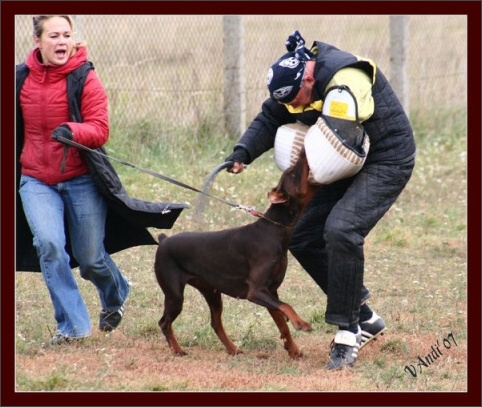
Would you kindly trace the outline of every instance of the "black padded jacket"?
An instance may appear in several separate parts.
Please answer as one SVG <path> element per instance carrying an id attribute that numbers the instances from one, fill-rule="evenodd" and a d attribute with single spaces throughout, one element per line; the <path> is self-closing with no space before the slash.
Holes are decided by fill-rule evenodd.
<path id="1" fill-rule="evenodd" d="M 314 101 L 323 100 L 326 87 L 336 72 L 343 68 L 352 67 L 361 69 L 369 75 L 373 82 L 372 93 L 374 101 L 374 114 L 362 124 L 370 138 L 370 148 L 365 165 L 372 163 L 402 163 L 410 160 L 414 157 L 416 149 L 412 128 L 400 102 L 381 70 L 368 60 L 361 59 L 326 43 L 316 41 L 311 49 L 317 49 L 316 61 L 314 74 L 316 81 L 314 89 Z M 242 147 L 247 150 L 250 158 L 246 165 L 274 146 L 274 141 L 278 127 L 285 124 L 299 121 L 307 125 L 313 125 L 321 113 L 315 110 L 310 110 L 297 114 L 290 113 L 285 106 L 270 98 L 263 103 L 261 111 L 250 124 L 235 146 Z"/>

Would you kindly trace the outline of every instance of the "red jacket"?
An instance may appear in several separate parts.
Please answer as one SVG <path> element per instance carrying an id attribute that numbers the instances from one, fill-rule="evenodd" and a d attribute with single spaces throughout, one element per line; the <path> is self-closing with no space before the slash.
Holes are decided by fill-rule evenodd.
<path id="1" fill-rule="evenodd" d="M 146 201 L 129 196 L 110 161 L 105 155 L 106 151 L 102 147 L 83 153 L 82 157 L 86 160 L 91 175 L 96 185 L 108 204 L 104 243 L 108 253 L 112 254 L 131 247 L 142 245 L 153 245 L 158 244 L 147 228 L 152 227 L 163 229 L 170 229 L 184 208 L 188 208 L 186 204 L 167 202 L 154 202 Z M 26 64 L 22 63 L 16 66 L 16 134 L 16 237 L 16 267 L 18 271 L 41 271 L 36 249 L 33 244 L 33 236 L 25 216 L 19 193 L 21 170 L 20 160 L 23 150 L 25 134 L 24 127 L 23 110 L 20 104 L 22 91 L 30 72 Z M 77 117 L 79 113 L 77 107 L 79 95 L 88 95 L 98 82 L 96 77 L 89 77 L 92 72 L 88 69 L 81 70 L 75 76 L 66 80 L 70 95 L 71 114 Z M 93 118 L 90 122 L 77 124 L 68 122 L 76 133 L 75 138 L 86 135 L 85 140 L 91 140 L 89 131 L 96 121 L 96 111 L 90 107 L 93 103 L 82 99 L 80 103 L 83 116 Z M 66 249 L 70 257 L 71 268 L 78 267 L 68 238 Z M 86 93 L 83 91 L 85 79 L 92 81 L 92 89 Z M 47 169 L 56 176 L 55 166 Z M 39 142 L 38 146 L 51 145 L 47 142 Z M 35 113 L 30 107 L 27 111 Z M 31 153 L 25 157 L 32 157 Z M 103 154 L 98 156 L 97 151 Z M 29 146 L 35 145 L 31 142 Z"/>
<path id="2" fill-rule="evenodd" d="M 67 149 L 65 170 L 61 173 L 61 168 L 64 152 L 64 144 L 51 139 L 52 131 L 61 124 L 67 124 L 73 133 L 73 140 L 90 148 L 99 148 L 107 142 L 109 134 L 108 102 L 105 90 L 94 70 L 90 71 L 86 79 L 81 100 L 81 114 L 84 121 L 80 124 L 69 120 L 69 110 L 67 97 L 66 76 L 72 71 L 87 61 L 87 51 L 85 47 L 80 47 L 75 55 L 69 59 L 67 63 L 61 66 L 45 65 L 39 61 L 40 53 L 38 49 L 33 50 L 27 58 L 26 63 L 30 70 L 20 93 L 20 103 L 24 120 L 24 144 L 20 160 L 23 174 L 31 176 L 51 185 L 70 179 L 88 172 L 88 167 L 78 149 L 71 147 Z"/>

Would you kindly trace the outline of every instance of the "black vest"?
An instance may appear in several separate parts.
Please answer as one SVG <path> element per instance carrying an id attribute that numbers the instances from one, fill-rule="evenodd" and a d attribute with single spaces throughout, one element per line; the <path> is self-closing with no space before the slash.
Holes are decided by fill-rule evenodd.
<path id="1" fill-rule="evenodd" d="M 179 203 L 149 202 L 130 197 L 127 193 L 110 161 L 105 157 L 86 151 L 85 156 L 91 174 L 97 186 L 108 204 L 108 210 L 105 228 L 105 250 L 111 254 L 133 246 L 158 244 L 146 228 L 151 227 L 166 229 L 171 228 L 182 211 L 188 205 Z M 23 146 L 24 132 L 24 125 L 20 101 L 20 91 L 29 72 L 28 67 L 23 63 L 16 66 L 16 238 L 16 271 L 41 271 L 36 251 L 33 245 L 33 237 L 25 217 L 20 196 L 18 191 L 21 173 L 20 157 Z M 81 122 L 81 97 L 85 81 L 90 70 L 94 68 L 93 64 L 88 61 L 67 76 L 67 88 L 69 111 L 72 121 Z M 69 236 L 67 232 L 67 251 L 70 257 L 72 268 L 79 265 L 72 255 Z M 106 153 L 104 148 L 100 148 L 99 152 Z"/>
<path id="2" fill-rule="evenodd" d="M 374 100 L 375 108 L 373 115 L 367 120 L 363 122 L 363 126 L 370 138 L 370 150 L 365 164 L 372 162 L 403 162 L 413 157 L 416 149 L 411 125 L 398 98 L 394 92 L 380 68 L 366 60 L 360 59 L 355 56 L 323 42 L 316 42 L 312 44 L 318 48 L 315 69 L 316 91 L 321 99 L 328 83 L 339 69 L 351 67 L 360 69 L 367 73 L 374 83 L 372 89 L 372 96 Z"/>

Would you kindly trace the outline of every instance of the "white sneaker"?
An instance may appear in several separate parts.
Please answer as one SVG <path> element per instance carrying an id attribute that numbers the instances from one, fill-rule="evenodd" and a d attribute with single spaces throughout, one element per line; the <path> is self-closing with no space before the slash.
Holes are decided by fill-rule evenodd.
<path id="1" fill-rule="evenodd" d="M 359 323 L 361 330 L 362 339 L 360 349 L 366 345 L 366 344 L 372 340 L 376 340 L 378 336 L 383 335 L 383 333 L 386 329 L 385 323 L 383 319 L 373 311 L 373 315 L 369 320 Z"/>
<path id="2" fill-rule="evenodd" d="M 347 366 L 352 366 L 356 361 L 362 338 L 360 326 L 357 334 L 344 330 L 339 330 L 336 334 L 334 339 L 331 344 L 329 357 L 330 359 L 326 366 L 327 371 L 328 370 L 340 369 Z"/>

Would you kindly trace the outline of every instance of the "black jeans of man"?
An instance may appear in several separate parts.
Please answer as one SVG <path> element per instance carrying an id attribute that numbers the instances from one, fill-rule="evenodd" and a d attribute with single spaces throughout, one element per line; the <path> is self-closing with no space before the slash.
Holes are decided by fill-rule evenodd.
<path id="1" fill-rule="evenodd" d="M 414 159 L 402 164 L 366 164 L 356 176 L 320 187 L 297 224 L 292 236 L 290 251 L 300 264 L 321 288 L 327 296 L 327 305 L 325 315 L 326 322 L 346 329 L 359 321 L 360 305 L 370 297 L 370 293 L 363 283 L 364 271 L 364 241 L 366 236 L 394 203 L 410 179 L 414 165 Z"/>

